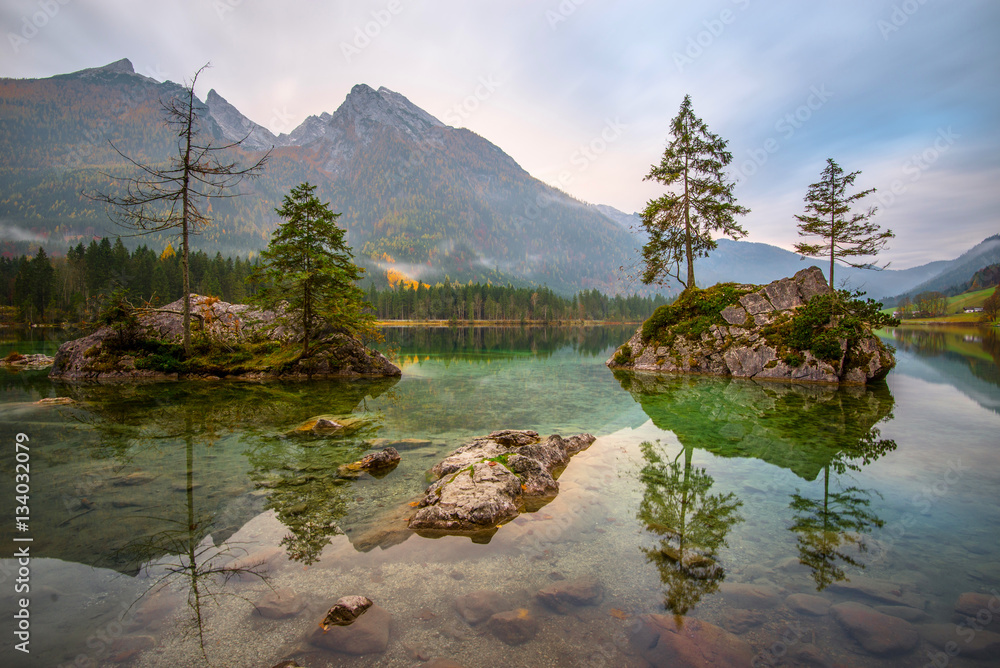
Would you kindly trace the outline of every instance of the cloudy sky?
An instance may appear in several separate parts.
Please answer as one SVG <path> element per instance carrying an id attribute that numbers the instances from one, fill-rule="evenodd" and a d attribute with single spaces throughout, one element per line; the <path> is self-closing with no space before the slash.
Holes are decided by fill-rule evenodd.
<path id="1" fill-rule="evenodd" d="M 857 185 L 879 189 L 877 222 L 898 234 L 884 258 L 901 268 L 955 256 L 1000 230 L 1000 3 L 990 0 L 706 0 L 701 2 L 616 0 L 411 0 L 280 2 L 260 0 L 176 0 L 165 4 L 119 0 L 5 0 L 0 11 L 4 40 L 0 76 L 44 77 L 129 58 L 140 74 L 182 82 L 207 61 L 213 65 L 198 82 L 202 98 L 212 87 L 253 120 L 277 132 L 290 131 L 307 116 L 335 110 L 355 83 L 389 87 L 449 124 L 468 127 L 501 147 L 533 175 L 585 201 L 636 211 L 662 190 L 643 178 L 666 144 L 669 124 L 685 94 L 691 94 L 695 112 L 730 145 L 738 201 L 753 210 L 742 222 L 751 240 L 792 248 L 807 186 L 818 179 L 828 157 L 859 175 Z"/>

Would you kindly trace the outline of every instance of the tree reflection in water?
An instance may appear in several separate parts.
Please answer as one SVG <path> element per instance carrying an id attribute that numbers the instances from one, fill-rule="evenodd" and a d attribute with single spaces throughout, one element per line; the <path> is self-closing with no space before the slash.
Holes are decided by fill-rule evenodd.
<path id="1" fill-rule="evenodd" d="M 133 560 L 149 564 L 154 561 L 154 580 L 130 607 L 135 606 L 148 594 L 158 591 L 179 580 L 186 584 L 190 629 L 198 635 L 199 647 L 207 666 L 211 664 L 205 643 L 206 621 L 206 606 L 217 603 L 221 596 L 244 597 L 224 587 L 232 578 L 243 579 L 249 577 L 268 581 L 264 561 L 246 561 L 247 548 L 229 539 L 216 548 L 208 532 L 215 521 L 214 513 L 196 510 L 194 492 L 196 488 L 195 477 L 194 440 L 188 415 L 184 438 L 186 451 L 185 517 L 154 517 L 164 527 L 155 533 L 139 538 L 119 548 L 118 552 Z"/>
<path id="2" fill-rule="evenodd" d="M 290 558 L 312 561 L 337 529 L 334 521 L 344 513 L 350 482 L 337 479 L 337 463 L 346 463 L 368 447 L 363 444 L 382 424 L 365 412 L 363 419 L 354 412 L 366 406 L 366 397 L 377 397 L 392 388 L 397 378 L 304 384 L 169 383 L 114 386 L 75 385 L 64 388 L 81 406 L 72 416 L 101 436 L 91 450 L 94 461 L 114 463 L 112 476 L 92 489 L 88 502 L 95 511 L 71 517 L 74 530 L 87 520 L 86 540 L 103 545 L 100 549 L 89 548 L 87 553 L 100 554 L 119 571 L 132 575 L 144 568 L 152 583 L 130 607 L 134 607 L 151 593 L 167 588 L 185 590 L 191 626 L 198 637 L 205 662 L 209 663 L 205 642 L 207 609 L 222 596 L 239 596 L 228 584 L 234 579 L 266 579 L 266 563 L 250 554 L 251 546 L 234 541 L 231 534 L 262 509 L 253 492 L 254 482 L 264 481 L 266 502 L 291 529 L 284 542 Z M 352 415 L 357 426 L 346 435 L 283 437 L 288 427 L 318 414 Z M 52 556 L 71 559 L 80 546 L 66 541 L 54 545 Z M 123 525 L 132 537 L 122 541 Z"/>
<path id="3" fill-rule="evenodd" d="M 800 563 L 809 567 L 819 592 L 825 589 L 830 583 L 846 579 L 847 575 L 838 562 L 861 569 L 866 567 L 859 557 L 869 551 L 865 534 L 884 525 L 884 521 L 871 511 L 871 499 L 873 495 L 883 498 L 877 490 L 865 490 L 853 485 L 831 492 L 831 469 L 840 477 L 850 470 L 857 471 L 898 447 L 894 439 L 880 439 L 880 431 L 874 424 L 862 433 L 856 444 L 846 447 L 824 467 L 822 499 L 812 499 L 797 492 L 793 494 L 790 506 L 794 513 L 794 520 L 789 530 L 799 535 L 797 542 Z M 893 418 L 890 412 L 879 421 Z M 856 549 L 856 558 L 851 548 Z"/>
<path id="4" fill-rule="evenodd" d="M 325 546 L 337 535 L 344 533 L 340 525 L 352 498 L 352 480 L 341 477 L 338 473 L 339 466 L 356 461 L 368 447 L 367 443 L 383 425 L 379 419 L 371 417 L 362 420 L 359 429 L 339 437 L 296 436 L 280 439 L 271 439 L 254 446 L 247 454 L 252 467 L 250 476 L 258 488 L 266 490 L 268 508 L 274 509 L 279 519 L 290 531 L 281 541 L 290 559 L 309 565 L 316 562 Z"/>
<path id="5" fill-rule="evenodd" d="M 692 466 L 693 447 L 686 447 L 672 459 L 664 459 L 659 444 L 645 442 L 640 445 L 645 463 L 640 475 L 645 491 L 637 517 L 644 522 L 647 530 L 659 538 L 659 544 L 652 548 L 641 548 L 647 559 L 658 568 L 665 591 L 664 606 L 679 618 L 689 612 L 705 594 L 716 591 L 726 575 L 724 569 L 718 562 L 718 551 L 726 545 L 726 536 L 732 527 L 743 519 L 736 511 L 743 505 L 734 494 L 709 494 L 715 480 L 704 469 Z"/>
<path id="6" fill-rule="evenodd" d="M 743 380 L 615 372 L 616 377 L 658 428 L 673 432 L 685 449 L 685 466 L 661 462 L 651 447 L 642 446 L 647 463 L 642 478 L 647 487 L 641 517 L 651 529 L 663 525 L 670 547 L 676 551 L 678 527 L 691 529 L 677 520 L 694 490 L 704 495 L 708 513 L 698 521 L 707 540 L 723 540 L 731 524 L 726 525 L 728 504 L 739 503 L 730 498 L 706 495 L 712 479 L 700 469 L 690 469 L 690 450 L 698 448 L 722 457 L 756 458 L 790 471 L 806 482 L 823 479 L 823 493 L 818 498 L 798 490 L 792 495 L 790 530 L 798 535 L 799 559 L 810 568 L 818 589 L 845 577 L 844 566 L 865 567 L 861 558 L 869 548 L 864 534 L 884 525 L 871 505 L 878 492 L 849 484 L 841 485 L 841 480 L 896 448 L 896 442 L 882 438 L 878 425 L 892 418 L 893 398 L 886 385 L 844 388 L 771 382 L 763 384 Z M 681 582 L 681 576 L 691 570 L 684 562 L 685 555 L 665 550 L 659 564 L 664 582 Z M 667 594 L 668 609 L 686 610 L 698 600 L 673 583 Z M 711 590 L 711 578 L 704 578 L 699 596 Z M 661 510 L 656 499 L 662 496 L 674 510 Z M 721 514 L 716 526 L 709 516 L 716 508 Z M 647 519 L 661 514 L 666 520 Z M 697 583 L 684 585 L 695 591 Z"/>

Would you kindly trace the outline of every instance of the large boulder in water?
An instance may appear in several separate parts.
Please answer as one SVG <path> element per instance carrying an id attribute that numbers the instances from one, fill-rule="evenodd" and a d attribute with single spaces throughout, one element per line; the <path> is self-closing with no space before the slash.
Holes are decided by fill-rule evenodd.
<path id="1" fill-rule="evenodd" d="M 607 363 L 610 368 L 649 372 L 705 374 L 757 379 L 861 385 L 884 378 L 896 363 L 891 352 L 872 331 L 870 324 L 852 315 L 834 314 L 833 303 L 845 304 L 828 285 L 819 267 L 812 267 L 762 287 L 729 283 L 683 293 L 674 303 L 659 308 Z"/>
<path id="2" fill-rule="evenodd" d="M 572 455 L 590 446 L 596 438 L 586 433 L 565 439 L 555 434 L 542 441 L 537 432 L 524 430 L 503 430 L 478 438 L 456 450 L 432 468 L 430 473 L 439 479 L 428 487 L 416 513 L 409 523 L 411 529 L 422 532 L 469 533 L 487 532 L 514 518 L 524 509 L 539 506 L 558 493 L 557 475 L 567 464 Z"/>

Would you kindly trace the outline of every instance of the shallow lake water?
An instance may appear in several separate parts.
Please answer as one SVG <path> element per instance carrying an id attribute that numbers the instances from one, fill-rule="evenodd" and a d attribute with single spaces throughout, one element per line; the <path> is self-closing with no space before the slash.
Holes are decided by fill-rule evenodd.
<path id="1" fill-rule="evenodd" d="M 16 434 L 30 437 L 30 530 L 18 533 L 12 511 L 0 526 L 0 605 L 4 618 L 0 666 L 271 666 L 290 658 L 305 666 L 413 666 L 438 657 L 462 666 L 645 666 L 669 656 L 649 652 L 649 614 L 676 621 L 690 636 L 745 648 L 754 666 L 994 666 L 1000 660 L 1000 485 L 1000 351 L 995 330 L 895 330 L 883 334 L 897 349 L 898 364 L 883 384 L 854 388 L 612 373 L 603 364 L 633 327 L 579 329 L 388 329 L 385 341 L 403 367 L 402 379 L 278 384 L 195 381 L 126 386 L 56 385 L 43 372 L 0 372 L 1 475 L 7 508 L 13 508 Z M 598 437 L 561 472 L 559 496 L 535 512 L 523 514 L 489 537 L 422 537 L 407 530 L 405 522 L 433 464 L 471 438 L 508 428 Z M 384 652 L 356 655 L 323 649 L 317 625 L 336 598 L 365 595 L 392 616 Z M 455 600 L 488 589 L 499 608 L 520 611 L 518 644 L 487 622 L 469 624 Z M 15 548 L 30 545 L 30 655 L 14 650 L 12 615 L 18 608 Z M 385 477 L 344 477 L 337 468 L 390 444 L 402 454 L 401 464 Z M 352 418 L 349 428 L 331 436 L 302 436 L 294 428 L 318 415 Z M 583 582 L 587 598 L 552 609 L 537 594 Z M 50 350 L 51 336 L 27 342 L 3 339 L 0 353 Z M 281 591 L 286 618 L 264 618 L 255 604 Z M 36 405 L 44 397 L 71 397 L 72 405 Z M 858 608 L 856 602 L 883 614 L 857 622 Z"/>

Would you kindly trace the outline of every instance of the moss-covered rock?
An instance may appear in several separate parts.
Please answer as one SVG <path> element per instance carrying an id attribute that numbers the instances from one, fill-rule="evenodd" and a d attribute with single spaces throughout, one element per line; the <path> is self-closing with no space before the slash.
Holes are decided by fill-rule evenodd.
<path id="1" fill-rule="evenodd" d="M 862 385 L 883 378 L 895 364 L 892 351 L 871 332 L 881 317 L 874 302 L 858 300 L 852 295 L 830 289 L 819 267 L 812 267 L 764 286 L 723 283 L 706 290 L 687 290 L 674 303 L 660 307 L 606 364 L 611 368 L 674 373 L 691 373 L 761 379 Z"/>
<path id="2" fill-rule="evenodd" d="M 215 298 L 191 294 L 193 340 L 191 356 L 183 355 L 182 300 L 139 315 L 137 326 L 126 337 L 115 327 L 103 327 L 88 336 L 64 343 L 57 353 L 49 376 L 53 379 L 75 381 L 116 381 L 232 377 L 251 380 L 372 376 L 398 376 L 402 372 L 382 354 L 367 348 L 357 338 L 338 332 L 319 333 L 308 357 L 301 357 L 301 336 L 282 322 L 281 312 L 257 310 L 245 305 L 222 302 Z"/>

